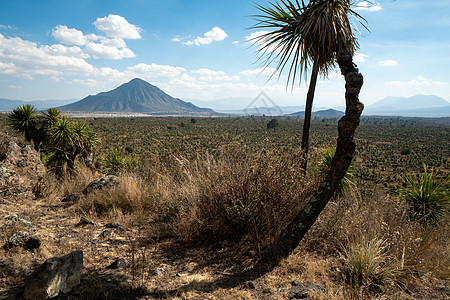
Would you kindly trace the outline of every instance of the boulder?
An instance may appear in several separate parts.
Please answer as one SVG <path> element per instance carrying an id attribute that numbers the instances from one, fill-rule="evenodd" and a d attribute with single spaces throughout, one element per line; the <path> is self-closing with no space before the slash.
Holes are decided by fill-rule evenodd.
<path id="1" fill-rule="evenodd" d="M 116 176 L 112 175 L 108 175 L 108 176 L 95 179 L 83 190 L 83 194 L 87 195 L 88 194 L 96 190 L 101 190 L 105 188 L 109 188 L 117 185 L 120 183 L 120 179 Z"/>
<path id="2" fill-rule="evenodd" d="M 37 236 L 26 231 L 20 231 L 10 236 L 7 241 L 3 247 L 6 250 L 17 247 L 22 247 L 26 250 L 27 250 L 31 251 L 40 247 L 41 243 L 40 239 Z"/>
<path id="3" fill-rule="evenodd" d="M 315 294 L 327 294 L 327 291 L 325 287 L 321 285 L 313 283 L 303 283 L 295 282 L 296 281 L 292 282 L 292 286 L 288 291 L 288 298 L 291 299 L 301 299 L 310 298 Z"/>
<path id="4" fill-rule="evenodd" d="M 30 275 L 25 280 L 25 286 L 23 295 L 25 299 L 41 300 L 58 296 L 61 293 L 69 293 L 72 289 L 74 287 L 80 283 L 80 279 L 83 266 L 83 251 L 76 251 L 64 256 L 49 258 Z"/>
<path id="5" fill-rule="evenodd" d="M 121 258 L 116 260 L 108 266 L 105 268 L 109 269 L 113 269 L 126 268 L 127 266 L 125 259 Z"/>
<path id="6" fill-rule="evenodd" d="M 81 198 L 80 195 L 74 194 L 70 194 L 61 199 L 61 202 L 65 203 L 69 202 L 70 203 L 77 203 L 80 199 Z"/>
<path id="7" fill-rule="evenodd" d="M 4 141 L 0 141 L 0 196 L 12 196 L 22 198 L 26 198 L 33 197 L 33 190 L 40 179 L 44 177 L 45 173 L 45 168 L 41 161 L 39 153 L 33 149 L 28 145 L 24 147 L 19 147 L 15 142 L 2 140 Z"/>
<path id="8" fill-rule="evenodd" d="M 87 225 L 97 225 L 97 224 L 86 217 L 84 216 L 82 216 L 80 220 L 75 226 L 76 227 Z"/>

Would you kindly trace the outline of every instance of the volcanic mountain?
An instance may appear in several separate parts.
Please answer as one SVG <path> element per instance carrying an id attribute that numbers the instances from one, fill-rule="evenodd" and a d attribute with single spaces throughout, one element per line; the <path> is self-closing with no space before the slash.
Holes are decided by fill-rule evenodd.
<path id="1" fill-rule="evenodd" d="M 182 101 L 181 99 L 175 98 L 167 94 L 158 88 L 141 79 L 136 78 L 108 92 L 102 92 L 96 95 L 91 95 L 77 102 L 59 107 L 60 110 L 70 112 L 105 112 L 109 113 L 113 112 L 126 113 L 143 113 L 163 115 L 208 115 L 217 114 L 211 109 L 198 107 L 189 102 Z"/>

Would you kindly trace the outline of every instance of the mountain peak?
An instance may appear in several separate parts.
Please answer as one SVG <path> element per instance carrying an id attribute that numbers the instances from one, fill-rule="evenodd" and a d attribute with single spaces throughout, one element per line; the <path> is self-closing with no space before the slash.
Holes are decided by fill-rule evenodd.
<path id="1" fill-rule="evenodd" d="M 94 96 L 89 96 L 75 103 L 60 107 L 62 111 L 85 112 L 118 112 L 127 113 L 131 112 L 138 113 L 163 114 L 177 115 L 186 114 L 198 114 L 200 113 L 210 115 L 216 113 L 210 109 L 200 108 L 192 104 L 173 97 L 167 94 L 157 87 L 139 78 L 135 78 L 110 91 L 100 93 Z"/>
<path id="2" fill-rule="evenodd" d="M 122 85 L 135 84 L 144 84 L 151 85 L 151 84 L 147 82 L 142 79 L 138 78 L 135 78 L 133 79 L 128 82 Z"/>

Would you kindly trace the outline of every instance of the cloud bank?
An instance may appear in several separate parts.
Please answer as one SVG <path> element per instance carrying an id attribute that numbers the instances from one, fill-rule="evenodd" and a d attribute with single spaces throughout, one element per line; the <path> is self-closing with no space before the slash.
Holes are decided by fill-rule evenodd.
<path id="1" fill-rule="evenodd" d="M 221 41 L 227 38 L 228 34 L 222 29 L 216 26 L 217 27 L 213 27 L 209 32 L 204 33 L 203 37 L 198 37 L 193 40 L 188 40 L 187 42 L 183 42 L 183 44 L 188 45 L 195 45 L 197 46 L 208 45 L 212 43 L 217 41 Z M 179 38 L 175 38 L 171 40 L 174 41 L 180 41 L 180 39 Z"/>

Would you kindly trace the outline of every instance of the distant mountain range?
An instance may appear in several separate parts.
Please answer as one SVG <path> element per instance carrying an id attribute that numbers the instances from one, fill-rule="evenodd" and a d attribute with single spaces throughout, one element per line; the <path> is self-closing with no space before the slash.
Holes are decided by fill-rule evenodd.
<path id="1" fill-rule="evenodd" d="M 211 109 L 198 107 L 193 104 L 171 96 L 167 94 L 158 88 L 141 79 L 136 78 L 122 85 L 113 90 L 106 92 L 102 92 L 96 95 L 91 95 L 77 102 L 59 107 L 60 110 L 68 112 L 99 113 L 138 113 L 162 115 L 218 115 Z"/>
<path id="2" fill-rule="evenodd" d="M 236 102 L 243 103 L 252 102 L 240 98 L 233 102 L 221 101 L 205 101 L 195 100 L 195 103 L 201 106 L 212 106 L 220 111 L 220 114 L 209 108 L 202 108 L 193 104 L 171 96 L 154 86 L 140 79 L 136 78 L 111 91 L 89 96 L 79 101 L 74 99 L 64 100 L 30 101 L 0 99 L 0 111 L 10 111 L 20 105 L 28 103 L 34 106 L 39 110 L 44 110 L 51 107 L 57 107 L 63 111 L 70 112 L 95 113 L 138 113 L 156 115 L 231 115 L 242 116 L 249 115 L 260 116 L 264 115 L 269 116 L 304 116 L 304 106 L 280 106 L 258 107 L 262 104 L 236 110 Z M 363 116 L 394 116 L 417 117 L 450 117 L 450 103 L 440 97 L 433 95 L 423 95 L 419 94 L 412 97 L 386 97 L 371 105 L 367 105 L 363 112 Z M 336 107 L 332 109 L 314 107 L 312 116 L 333 117 L 339 117 L 343 115 L 344 107 Z M 219 102 L 222 108 L 216 107 Z M 225 108 L 229 105 L 230 109 Z"/>
<path id="3" fill-rule="evenodd" d="M 333 109 L 327 109 L 325 110 L 321 110 L 314 112 L 311 113 L 312 116 L 323 117 L 340 117 L 344 116 L 345 113 L 341 111 Z M 305 115 L 305 113 L 304 111 L 300 111 L 298 112 L 292 113 L 285 116 L 299 116 L 301 117 Z"/>
<path id="4" fill-rule="evenodd" d="M 10 111 L 21 105 L 25 104 L 29 104 L 34 106 L 36 109 L 41 110 L 45 110 L 49 108 L 63 105 L 67 104 L 72 103 L 78 100 L 79 99 L 57 100 L 39 100 L 33 101 L 13 100 L 1 98 L 0 99 L 0 111 Z"/>
<path id="5" fill-rule="evenodd" d="M 425 95 L 419 94 L 409 98 L 403 97 L 387 97 L 380 100 L 374 104 L 367 106 L 364 110 L 363 115 L 372 115 L 395 116 L 406 116 L 429 117 L 446 117 L 450 116 L 450 103 L 440 97 L 433 95 Z"/>

